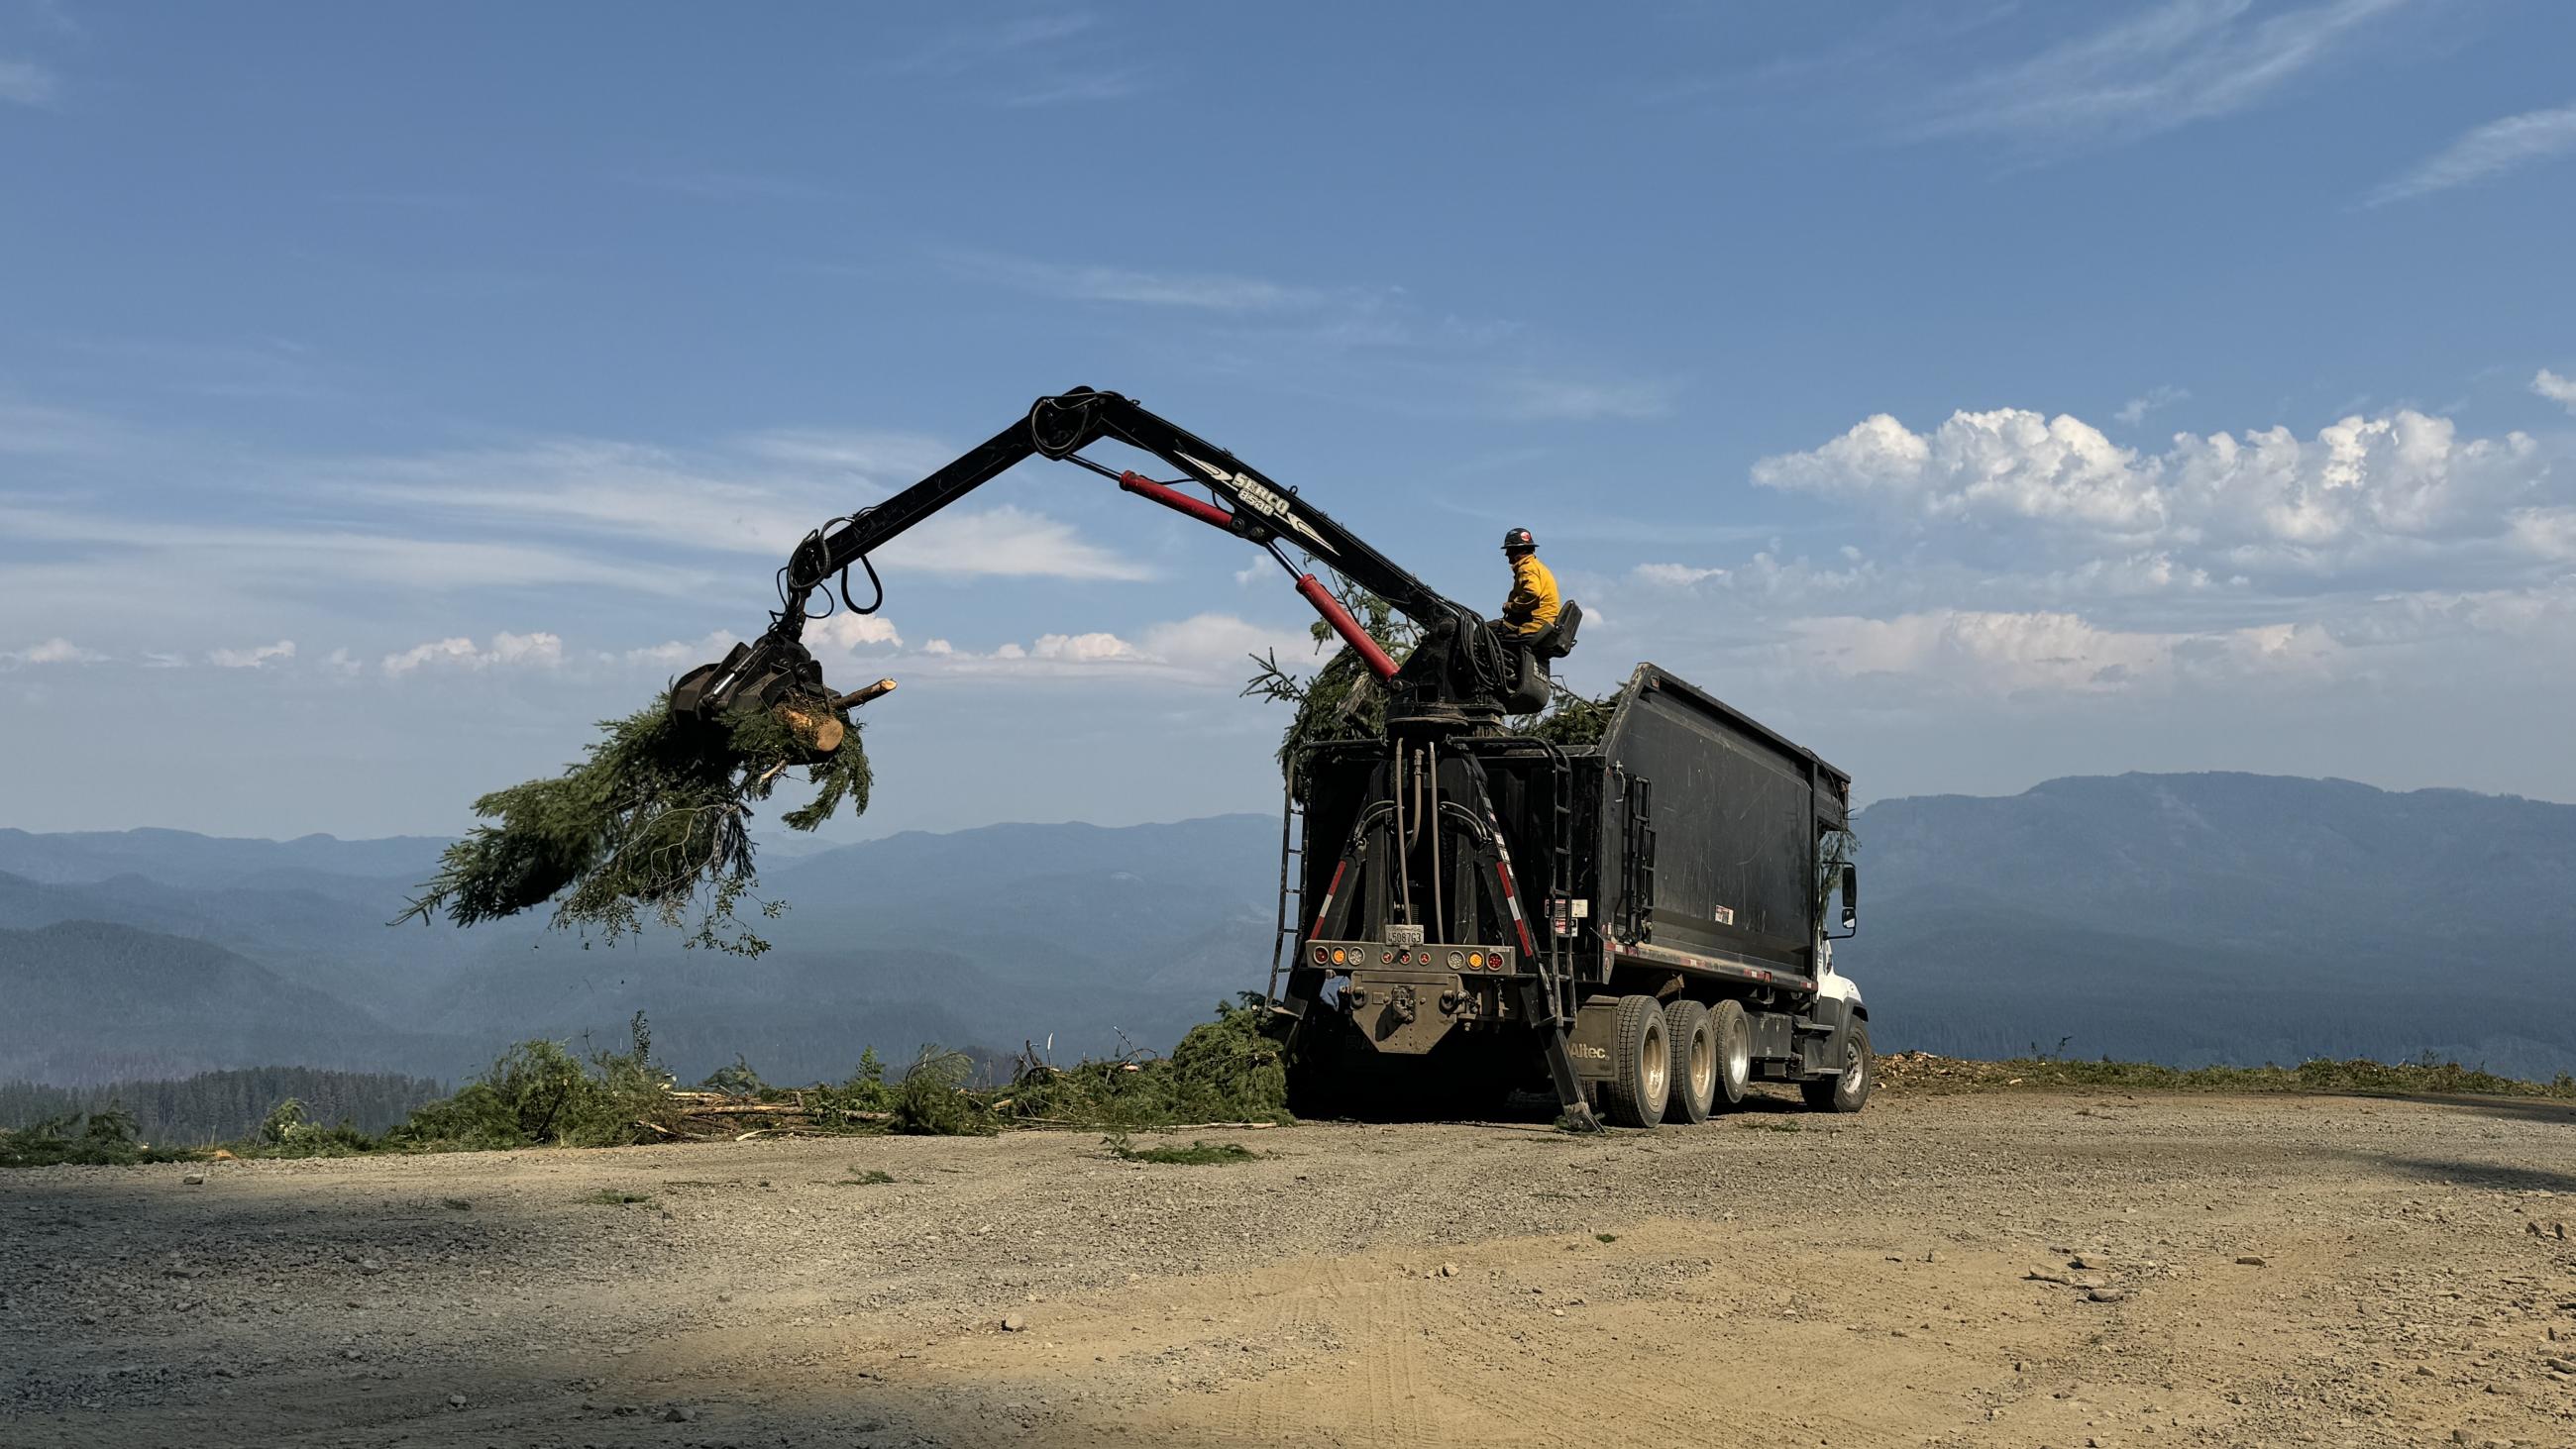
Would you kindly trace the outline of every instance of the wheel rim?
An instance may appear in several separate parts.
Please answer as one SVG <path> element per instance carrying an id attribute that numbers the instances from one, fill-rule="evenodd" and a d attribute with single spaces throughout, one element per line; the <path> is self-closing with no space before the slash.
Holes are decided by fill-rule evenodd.
<path id="1" fill-rule="evenodd" d="M 1750 1052 L 1749 1033 L 1738 1031 L 1729 1034 L 1725 1062 L 1726 1080 L 1732 1097 L 1740 1097 L 1749 1082 L 1750 1072 Z"/>
<path id="2" fill-rule="evenodd" d="M 1693 1102 L 1707 1102 L 1712 1095 L 1717 1064 L 1712 1030 L 1704 1025 L 1694 1036 L 1689 1053 L 1689 1071 L 1687 1087 Z"/>
<path id="3" fill-rule="evenodd" d="M 1865 1074 L 1866 1060 L 1857 1042 L 1846 1042 L 1846 1065 L 1841 1075 L 1840 1088 L 1847 1093 L 1857 1091 Z"/>
<path id="4" fill-rule="evenodd" d="M 1641 1064 L 1640 1081 L 1647 1103 L 1663 1101 L 1669 1089 L 1670 1063 L 1662 1026 L 1658 1024 L 1644 1033 L 1641 1048 L 1644 1060 Z"/>

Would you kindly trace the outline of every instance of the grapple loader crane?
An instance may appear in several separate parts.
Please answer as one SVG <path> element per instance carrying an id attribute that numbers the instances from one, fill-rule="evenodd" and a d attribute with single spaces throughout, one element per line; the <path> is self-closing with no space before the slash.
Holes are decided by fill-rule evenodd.
<path id="1" fill-rule="evenodd" d="M 821 687 L 819 667 L 800 641 L 812 595 L 837 583 L 844 606 L 871 613 L 883 601 L 870 554 L 1031 456 L 1070 462 L 1116 481 L 1122 489 L 1245 539 L 1276 558 L 1301 594 L 1389 688 L 1407 732 L 1490 727 L 1504 714 L 1534 712 L 1549 700 L 1546 663 L 1571 649 L 1581 612 L 1573 608 L 1550 633 L 1517 648 L 1502 643 L 1475 612 L 1443 596 L 1298 495 L 1213 445 L 1117 394 L 1078 388 L 1037 400 L 1024 418 L 903 491 L 872 507 L 832 520 L 803 539 L 779 574 L 780 607 L 766 633 L 718 662 L 684 674 L 674 688 L 673 708 L 707 716 L 750 704 L 765 707 L 793 688 L 810 694 Z M 1313 559 L 1387 602 L 1426 631 L 1423 645 L 1400 669 L 1318 579 L 1291 554 Z M 1085 457 L 1083 450 L 1104 441 L 1123 443 L 1160 458 L 1183 475 L 1171 483 Z M 854 567 L 868 575 L 875 596 L 863 607 L 850 595 L 849 574 Z"/>
<path id="2" fill-rule="evenodd" d="M 1832 971 L 1825 893 L 1840 883 L 1849 927 L 1856 879 L 1844 850 L 1849 779 L 1815 756 L 1650 664 L 1631 676 L 1598 745 L 1564 745 L 1507 731 L 1506 717 L 1538 712 L 1549 701 L 1549 664 L 1572 649 L 1583 611 L 1571 601 L 1539 636 L 1508 640 L 1303 498 L 1225 451 L 1116 394 L 1081 388 L 1038 399 L 1023 418 L 899 494 L 808 533 L 778 574 L 780 606 L 764 634 L 674 683 L 672 708 L 706 718 L 831 691 L 801 637 L 818 590 L 865 614 L 884 602 L 870 553 L 1031 456 L 1069 462 L 1265 550 L 1388 692 L 1384 737 L 1308 746 L 1289 762 L 1278 942 L 1267 996 L 1287 1042 L 1292 1110 L 1471 1110 L 1516 1088 L 1552 1089 L 1569 1121 L 1591 1126 L 1596 1100 L 1616 1122 L 1651 1127 L 1668 1112 L 1692 1121 L 1740 1098 L 1755 1077 L 1800 1083 L 1813 1105 L 1855 1111 L 1870 1087 L 1866 1015 L 1855 986 Z M 1383 599 L 1423 631 L 1399 666 L 1341 605 L 1319 567 Z M 1105 441 L 1158 457 L 1179 475 L 1166 482 L 1085 455 Z M 872 586 L 865 606 L 850 592 L 853 569 Z"/>

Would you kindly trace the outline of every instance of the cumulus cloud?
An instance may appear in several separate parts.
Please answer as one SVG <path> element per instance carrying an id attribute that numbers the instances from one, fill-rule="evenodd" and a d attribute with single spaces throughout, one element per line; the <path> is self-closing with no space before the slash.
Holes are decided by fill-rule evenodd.
<path id="1" fill-rule="evenodd" d="M 850 651 L 872 648 L 902 648 L 904 641 L 896 625 L 881 615 L 843 612 L 809 624 L 806 630 L 807 640 Z"/>
<path id="2" fill-rule="evenodd" d="M 423 670 L 516 668 L 553 669 L 563 662 L 562 643 L 558 635 L 541 631 L 527 634 L 495 633 L 487 647 L 478 647 L 472 639 L 461 636 L 426 642 L 384 657 L 381 666 L 387 676 L 399 677 Z"/>
<path id="3" fill-rule="evenodd" d="M 101 662 L 105 656 L 97 652 L 81 647 L 62 637 L 53 637 L 16 651 L 0 651 L 0 661 L 13 665 L 32 666 Z"/>
<path id="4" fill-rule="evenodd" d="M 2505 538 L 2512 508 L 2546 502 L 2550 461 L 2531 437 L 2464 438 L 2451 420 L 2404 409 L 2379 417 L 2347 417 L 2304 440 L 2283 427 L 2202 436 L 2179 432 L 2160 454 L 2121 447 L 2078 418 L 2004 409 L 1957 413 L 1925 434 L 1885 414 L 1876 415 L 1813 450 L 1762 459 L 1752 470 L 1757 485 L 1861 503 L 1924 530 L 1949 528 L 2013 538 L 2084 557 L 2151 551 L 2165 553 L 2186 568 L 2330 570 L 2386 552 Z"/>
<path id="5" fill-rule="evenodd" d="M 245 648 L 217 648 L 207 655 L 208 662 L 220 668 L 261 668 L 270 663 L 294 658 L 297 646 L 292 639 L 280 639 L 276 643 Z"/>
<path id="6" fill-rule="evenodd" d="M 2531 384 L 2533 392 L 2568 409 L 2572 413 L 2576 413 L 2576 378 L 2563 377 L 2544 367 L 2538 371 Z"/>

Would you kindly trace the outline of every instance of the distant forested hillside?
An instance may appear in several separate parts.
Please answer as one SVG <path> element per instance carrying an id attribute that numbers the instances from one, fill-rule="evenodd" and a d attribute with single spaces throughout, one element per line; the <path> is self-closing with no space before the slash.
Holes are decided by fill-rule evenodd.
<path id="1" fill-rule="evenodd" d="M 230 841 L 170 832 L 52 836 L 0 831 L 0 1077 L 90 1083 L 284 1062 L 460 1079 L 524 1036 L 622 1046 L 631 1014 L 648 1012 L 662 1058 L 692 1080 L 742 1055 L 773 1081 L 845 1076 L 867 1046 L 900 1061 L 924 1043 L 1079 1055 L 1167 1046 L 1223 998 L 1266 982 L 1278 877 L 1276 818 L 1235 816 L 1154 826 L 1002 825 L 944 835 L 910 834 L 771 862 L 764 891 L 790 903 L 769 956 L 750 962 L 684 950 L 665 938 L 600 950 L 523 920 L 472 929 L 385 927 L 435 856 L 436 841 Z M 1866 989 L 1880 1045 L 1989 1056 L 2051 1050 L 2191 1064 L 2433 1054 L 2528 1077 L 2576 1068 L 2576 807 L 2451 791 L 2387 792 L 2347 782 L 2241 775 L 2133 775 L 2053 781 L 2016 796 L 1893 798 L 1860 813 L 1864 931 L 1839 957 Z"/>
<path id="2" fill-rule="evenodd" d="M 327 1125 L 346 1120 L 369 1132 L 380 1132 L 445 1091 L 436 1080 L 389 1074 L 327 1071 L 301 1067 L 270 1067 L 204 1073 L 184 1078 L 123 1081 L 76 1089 L 21 1082 L 0 1083 L 0 1130 L 21 1129 L 41 1121 L 80 1115 L 118 1105 L 135 1117 L 141 1140 L 163 1146 L 187 1146 L 240 1139 L 254 1133 L 270 1109 L 289 1098 L 303 1103 L 307 1120 Z"/>
<path id="3" fill-rule="evenodd" d="M 2186 1064 L 2291 1062 L 2318 1055 L 2411 1058 L 2425 1052 L 2526 1077 L 2576 1070 L 2576 806 L 2442 790 L 2392 793 L 2349 782 L 2232 774 L 2136 775 L 2056 780 L 2007 798 L 1925 797 L 1877 802 L 1858 816 L 1866 897 L 1863 934 L 1837 958 L 1863 981 L 1885 1041 L 1971 1055 L 2019 1054 L 2032 1048 Z"/>

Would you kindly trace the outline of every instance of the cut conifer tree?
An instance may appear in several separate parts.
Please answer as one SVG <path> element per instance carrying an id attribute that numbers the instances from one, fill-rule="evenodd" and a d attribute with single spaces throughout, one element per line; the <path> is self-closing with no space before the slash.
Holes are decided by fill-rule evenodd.
<path id="1" fill-rule="evenodd" d="M 848 696 L 792 696 L 767 709 L 706 721 L 673 713 L 667 692 L 633 716 L 604 722 L 585 759 L 558 774 L 483 795 L 473 807 L 484 823 L 446 849 L 436 872 L 397 921 L 443 916 L 460 927 L 513 916 L 553 903 L 550 925 L 614 943 L 652 922 L 689 931 L 685 944 L 753 957 L 770 945 L 737 911 L 748 903 L 764 918 L 776 918 L 784 903 L 759 899 L 748 823 L 753 805 L 769 799 L 782 778 L 800 770 L 815 794 L 778 818 L 791 829 L 809 832 L 840 813 L 864 813 L 871 786 L 870 766 L 851 709 L 896 687 L 883 680 Z"/>

